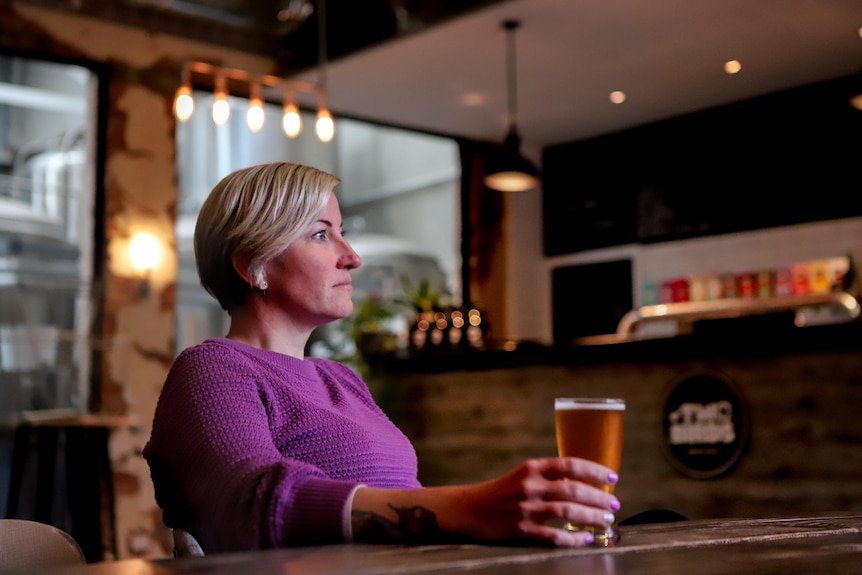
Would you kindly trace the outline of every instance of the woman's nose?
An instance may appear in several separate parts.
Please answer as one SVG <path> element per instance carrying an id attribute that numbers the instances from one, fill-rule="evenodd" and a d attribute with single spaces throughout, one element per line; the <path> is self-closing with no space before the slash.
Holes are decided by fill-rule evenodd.
<path id="1" fill-rule="evenodd" d="M 342 243 L 344 243 L 345 252 L 342 257 L 342 265 L 348 269 L 355 269 L 361 266 L 363 260 L 346 240 Z"/>

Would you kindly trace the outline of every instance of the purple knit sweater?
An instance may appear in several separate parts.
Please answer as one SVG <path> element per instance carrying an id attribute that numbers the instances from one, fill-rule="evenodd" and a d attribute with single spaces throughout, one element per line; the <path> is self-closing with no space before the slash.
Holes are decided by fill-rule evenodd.
<path id="1" fill-rule="evenodd" d="M 344 541 L 343 522 L 346 501 L 356 484 L 390 488 L 418 488 L 416 455 L 411 443 L 377 406 L 363 381 L 352 371 L 338 362 L 316 358 L 302 360 L 217 337 L 185 350 L 175 360 L 158 400 L 150 439 L 143 452 L 150 467 L 157 502 L 164 511 L 165 525 L 185 528 L 197 538 L 207 553 Z"/>

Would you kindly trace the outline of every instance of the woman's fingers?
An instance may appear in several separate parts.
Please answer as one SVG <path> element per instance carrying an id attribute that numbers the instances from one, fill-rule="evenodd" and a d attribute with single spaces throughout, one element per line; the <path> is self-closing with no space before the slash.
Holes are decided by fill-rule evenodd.
<path id="1" fill-rule="evenodd" d="M 524 518 L 536 523 L 545 524 L 553 521 L 584 525 L 609 526 L 615 521 L 615 515 L 610 509 L 591 506 L 578 503 L 557 501 L 532 501 L 523 503 L 522 508 Z"/>
<path id="2" fill-rule="evenodd" d="M 525 517 L 529 517 L 529 525 L 521 526 L 525 536 L 539 538 L 557 545 L 580 545 L 587 543 L 588 534 L 584 532 L 572 532 L 560 526 L 560 522 L 584 525 L 609 526 L 615 521 L 614 513 L 621 508 L 619 500 L 613 495 L 606 492 L 600 485 L 613 485 L 619 480 L 618 475 L 608 468 L 594 462 L 577 458 L 550 458 L 532 461 L 535 466 L 532 471 L 538 472 L 544 480 L 538 482 L 545 490 L 541 496 L 523 501 L 522 506 Z"/>
<path id="3" fill-rule="evenodd" d="M 546 542 L 558 546 L 577 546 L 591 543 L 589 533 L 570 531 L 564 528 L 564 523 L 604 526 L 614 522 L 614 512 L 621 508 L 618 499 L 604 490 L 603 486 L 614 484 L 618 478 L 612 470 L 594 462 L 576 458 L 530 459 L 498 479 L 473 486 L 477 491 L 475 495 L 462 500 L 466 505 L 459 506 L 460 510 L 472 509 L 471 516 L 482 518 L 468 534 L 482 538 L 497 539 L 514 537 L 518 539 Z"/>
<path id="4" fill-rule="evenodd" d="M 579 547 L 593 544 L 594 539 L 591 533 L 583 531 L 571 531 L 539 523 L 529 523 L 522 526 L 522 532 L 525 539 L 543 542 L 559 547 Z"/>
<path id="5" fill-rule="evenodd" d="M 558 458 L 552 458 L 531 460 L 542 470 L 543 475 L 549 479 L 578 479 L 597 484 L 616 484 L 619 478 L 617 474 L 611 469 L 592 461 L 571 457 L 562 457 Z"/>
<path id="6" fill-rule="evenodd" d="M 551 501 L 576 502 L 589 506 L 598 507 L 605 510 L 616 511 L 620 509 L 620 504 L 617 498 L 600 488 L 601 485 L 614 485 L 618 480 L 618 475 L 608 468 L 590 461 L 574 458 L 551 458 L 531 460 L 526 463 L 527 474 L 522 484 L 526 497 Z"/>
<path id="7" fill-rule="evenodd" d="M 600 508 L 605 510 L 618 511 L 621 506 L 619 500 L 613 495 L 608 493 L 601 489 L 578 480 L 557 480 L 552 483 L 549 499 L 560 501 L 574 501 L 582 504 Z"/>

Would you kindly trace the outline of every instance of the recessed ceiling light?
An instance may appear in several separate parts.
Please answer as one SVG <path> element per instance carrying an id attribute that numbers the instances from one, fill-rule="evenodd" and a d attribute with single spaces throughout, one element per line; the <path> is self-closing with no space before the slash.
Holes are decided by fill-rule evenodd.
<path id="1" fill-rule="evenodd" d="M 481 93 L 475 92 L 471 92 L 465 94 L 460 98 L 461 104 L 468 107 L 472 107 L 479 106 L 485 104 L 487 99 L 485 95 Z"/>
<path id="2" fill-rule="evenodd" d="M 610 101 L 615 104 L 619 104 L 623 103 L 626 99 L 626 94 L 622 91 L 612 91 L 609 96 Z"/>
<path id="3" fill-rule="evenodd" d="M 734 74 L 738 73 L 741 69 L 741 63 L 737 60 L 730 60 L 725 63 L 724 68 L 725 72 L 729 74 Z"/>

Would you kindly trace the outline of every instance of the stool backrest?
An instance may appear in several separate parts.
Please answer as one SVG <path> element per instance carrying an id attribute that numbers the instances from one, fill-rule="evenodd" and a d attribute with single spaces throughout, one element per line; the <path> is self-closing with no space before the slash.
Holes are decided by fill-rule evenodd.
<path id="1" fill-rule="evenodd" d="M 19 568 L 42 567 L 82 564 L 86 563 L 84 553 L 76 541 L 66 532 L 53 526 L 35 521 L 16 519 L 0 519 L 0 570 Z"/>
<path id="2" fill-rule="evenodd" d="M 199 543 L 193 535 L 187 531 L 179 528 L 173 528 L 172 533 L 174 546 L 173 549 L 174 558 L 204 556 L 204 552 Z"/>

